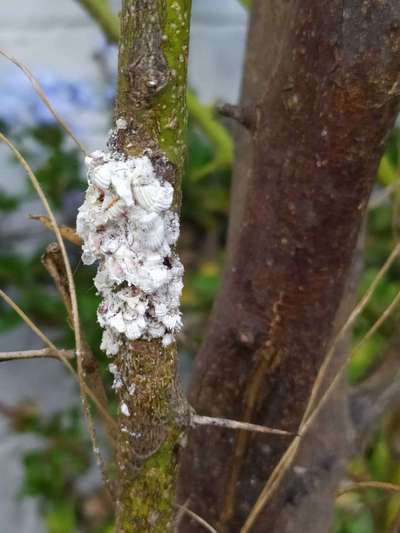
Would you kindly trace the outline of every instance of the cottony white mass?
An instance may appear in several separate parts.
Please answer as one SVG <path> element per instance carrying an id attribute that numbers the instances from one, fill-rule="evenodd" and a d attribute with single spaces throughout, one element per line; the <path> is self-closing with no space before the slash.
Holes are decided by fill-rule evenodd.
<path id="1" fill-rule="evenodd" d="M 101 348 L 110 356 L 118 353 L 123 334 L 128 340 L 160 338 L 165 346 L 173 342 L 175 332 L 182 326 L 179 304 L 182 288 L 183 267 L 173 248 L 179 236 L 179 218 L 171 209 L 173 198 L 173 186 L 155 174 L 153 164 L 148 156 L 119 159 L 108 153 L 96 151 L 85 159 L 88 170 L 88 187 L 84 204 L 80 207 L 77 219 L 77 231 L 83 240 L 82 260 L 85 265 L 100 262 L 94 284 L 102 298 L 98 311 L 98 320 L 104 330 Z"/>

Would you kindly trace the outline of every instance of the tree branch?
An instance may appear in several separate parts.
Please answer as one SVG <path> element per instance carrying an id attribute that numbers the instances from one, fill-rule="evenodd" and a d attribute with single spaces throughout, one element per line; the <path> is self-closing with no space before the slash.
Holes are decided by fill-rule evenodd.
<path id="1" fill-rule="evenodd" d="M 190 419 L 190 424 L 192 427 L 201 426 L 206 426 L 223 427 L 229 429 L 262 433 L 269 434 L 285 436 L 291 436 L 292 434 L 286 431 L 278 429 L 266 427 L 254 424 L 245 423 L 238 421 L 227 419 L 221 418 L 217 418 L 193 414 Z"/>
<path id="2" fill-rule="evenodd" d="M 215 148 L 215 157 L 211 162 L 202 167 L 191 176 L 195 179 L 199 179 L 211 173 L 222 169 L 231 167 L 233 160 L 233 141 L 231 136 L 226 129 L 214 116 L 215 111 L 213 106 L 206 106 L 200 103 L 200 102 L 192 91 L 188 91 L 188 107 L 192 117 L 198 126 L 208 138 Z"/>
<path id="3" fill-rule="evenodd" d="M 200 178 L 211 173 L 231 166 L 233 159 L 233 144 L 231 136 L 229 132 L 219 121 L 215 119 L 212 107 L 202 104 L 193 92 L 189 91 L 187 97 L 187 105 L 190 113 L 197 125 L 210 141 L 213 145 L 215 149 L 215 156 L 213 160 L 194 175 L 194 178 Z M 118 18 L 114 15 L 109 6 L 107 1 L 99 0 L 77 0 L 90 15 L 95 22 L 99 25 L 110 42 L 114 43 L 118 43 L 120 34 Z M 244 0 L 246 4 L 250 0 Z"/>
<path id="4" fill-rule="evenodd" d="M 189 398 L 196 411 L 297 432 L 318 371 L 325 357 L 362 218 L 383 149 L 383 142 L 395 119 L 399 105 L 400 35 L 396 29 L 400 21 L 400 6 L 396 0 L 379 4 L 358 0 L 347 6 L 343 17 L 343 3 L 338 0 L 276 3 L 271 1 L 253 0 L 241 107 L 256 106 L 255 119 L 249 132 L 240 131 L 233 191 L 229 235 L 229 258 L 205 342 L 198 356 Z M 266 481 L 284 453 L 287 445 L 282 439 L 271 442 L 261 435 L 238 433 L 234 440 L 228 430 L 206 428 L 191 432 L 182 467 L 181 502 L 191 497 L 191 507 L 220 531 L 239 531 Z M 251 532 L 272 531 L 283 509 L 287 491 L 280 491 L 258 515 Z M 185 522 L 185 533 L 197 531 L 196 526 Z"/>
<path id="5" fill-rule="evenodd" d="M 185 155 L 185 130 L 187 122 L 186 89 L 189 25 L 191 4 L 190 0 L 149 1 L 145 0 L 124 0 L 122 3 L 118 74 L 118 89 L 114 115 L 115 127 L 109 139 L 110 154 L 119 162 L 130 157 L 149 158 L 159 183 L 169 182 L 173 187 L 172 211 L 179 212 L 181 196 L 181 185 Z M 124 332 L 118 336 L 118 345 L 112 361 L 120 384 L 116 389 L 120 405 L 118 449 L 118 483 L 116 528 L 119 533 L 167 532 L 172 526 L 175 509 L 175 490 L 177 470 L 177 454 L 181 437 L 189 422 L 188 406 L 182 397 L 177 376 L 177 353 L 175 343 L 162 343 L 158 335 L 143 336 L 133 341 Z M 165 253 L 165 268 L 177 259 L 173 250 Z M 135 289 L 144 299 L 146 295 L 127 283 L 135 296 Z M 124 288 L 116 285 L 113 295 Z"/>
<path id="6" fill-rule="evenodd" d="M 75 380 L 79 383 L 79 378 L 74 368 L 66 356 L 64 355 L 63 350 L 58 349 L 52 342 L 40 329 L 11 298 L 0 289 L 0 298 L 13 309 L 28 326 L 49 348 L 52 351 L 58 355 L 58 356 L 73 376 Z M 110 424 L 115 423 L 107 411 L 105 411 L 103 407 L 86 383 L 83 383 L 86 394 L 90 397 L 101 413 L 105 420 L 108 420 Z"/>
<path id="7" fill-rule="evenodd" d="M 219 533 L 201 517 L 195 513 L 185 506 L 181 505 L 177 505 L 178 509 L 184 513 L 188 514 L 196 523 L 200 525 L 202 529 L 210 532 L 211 533 Z"/>

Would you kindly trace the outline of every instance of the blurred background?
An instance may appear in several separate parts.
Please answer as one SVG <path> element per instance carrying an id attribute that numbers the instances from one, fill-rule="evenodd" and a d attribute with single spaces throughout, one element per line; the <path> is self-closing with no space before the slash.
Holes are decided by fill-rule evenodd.
<path id="1" fill-rule="evenodd" d="M 74 382 L 57 360 L 2 362 L 0 372 L 0 533 L 111 533 L 112 519 L 91 454 L 80 411 L 80 399 Z M 180 252 L 186 269 L 183 302 L 185 329 L 179 338 L 183 379 L 188 380 L 192 360 L 201 341 L 224 261 L 233 150 L 230 128 L 215 112 L 214 103 L 238 101 L 248 15 L 239 0 L 194 0 L 189 73 L 191 109 L 188 134 L 188 160 L 183 186 L 183 216 Z M 89 150 L 103 148 L 111 120 L 116 74 L 116 47 L 109 44 L 98 28 L 75 0 L 2 0 L 0 8 L 0 47 L 29 66 L 43 86 L 50 101 Z M 63 307 L 39 258 L 53 236 L 30 216 L 44 213 L 23 171 L 4 146 L 0 150 L 0 284 L 60 347 L 74 346 Z M 85 180 L 81 154 L 54 121 L 18 68 L 2 58 L 0 62 L 0 129 L 16 143 L 33 168 L 57 212 L 60 222 L 74 227 L 77 207 L 82 203 Z M 398 187 L 400 160 L 400 134 L 395 129 L 388 142 L 386 155 L 381 165 L 366 222 L 360 295 L 366 290 L 398 238 L 400 194 Z M 348 467 L 348 479 L 400 482 L 400 406 L 391 409 L 369 436 L 365 454 L 356 456 Z M 393 531 L 400 511 L 400 496 L 371 490 L 346 495 L 336 502 L 334 533 L 368 533 Z M 387 354 L 400 346 L 396 313 L 354 355 L 347 371 L 351 386 L 366 382 L 381 368 Z M 80 264 L 79 251 L 70 247 L 83 325 L 108 380 L 105 357 L 98 351 L 100 332 L 94 320 L 98 300 L 91 282 L 93 270 Z M 11 310 L 0 303 L 0 351 L 24 350 L 42 347 L 40 342 Z M 392 268 L 354 329 L 354 343 L 362 337 L 400 289 L 400 268 Z M 120 2 L 114 0 L 113 6 L 116 11 Z"/>

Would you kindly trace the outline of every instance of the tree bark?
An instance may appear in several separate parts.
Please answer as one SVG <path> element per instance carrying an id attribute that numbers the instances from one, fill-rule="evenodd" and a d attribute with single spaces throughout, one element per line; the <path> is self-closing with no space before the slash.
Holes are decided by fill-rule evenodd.
<path id="1" fill-rule="evenodd" d="M 198 357 L 189 397 L 192 406 L 201 414 L 234 418 L 296 432 L 317 373 L 327 350 L 360 226 L 387 135 L 396 117 L 400 96 L 400 5 L 397 0 L 344 1 L 340 0 L 253 0 L 241 108 L 248 130 L 239 132 L 229 235 L 229 258 L 206 338 Z M 231 432 L 214 428 L 192 429 L 182 463 L 179 498 L 183 501 L 190 497 L 190 507 L 213 525 L 220 532 L 238 532 L 274 466 L 290 442 L 284 438 Z M 289 496 L 286 487 L 259 517 L 252 532 L 274 532 L 280 512 L 288 512 L 283 503 Z M 200 532 L 201 527 L 188 519 L 181 530 L 186 532 Z"/>
<path id="2" fill-rule="evenodd" d="M 179 210 L 181 195 L 181 183 L 185 151 L 185 130 L 187 118 L 186 92 L 187 59 L 191 0 L 124 0 L 122 4 L 119 55 L 118 91 L 115 110 L 116 127 L 109 140 L 111 151 L 126 156 L 149 156 L 157 176 L 170 182 L 174 187 L 173 209 Z M 175 509 L 175 491 L 179 443 L 186 428 L 186 404 L 182 398 L 176 370 L 177 355 L 175 343 L 165 347 L 158 339 L 130 341 L 124 339 L 120 350 L 113 360 L 125 386 L 118 391 L 119 400 L 128 408 L 129 419 L 121 413 L 118 452 L 117 533 L 164 533 L 172 528 Z M 134 394 L 130 393 L 127 384 L 134 389 Z M 123 127 L 118 127 L 118 121 L 123 121 Z"/>

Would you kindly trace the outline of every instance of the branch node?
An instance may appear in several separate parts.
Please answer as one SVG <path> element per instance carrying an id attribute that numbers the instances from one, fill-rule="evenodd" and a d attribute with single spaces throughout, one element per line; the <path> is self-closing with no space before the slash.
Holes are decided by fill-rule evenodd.
<path id="1" fill-rule="evenodd" d="M 225 103 L 217 106 L 217 110 L 219 114 L 228 118 L 232 119 L 244 127 L 247 131 L 253 131 L 255 127 L 256 119 L 256 114 L 254 106 L 241 106 Z"/>

